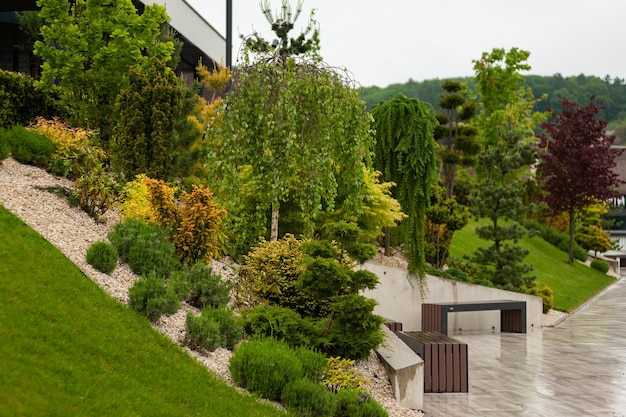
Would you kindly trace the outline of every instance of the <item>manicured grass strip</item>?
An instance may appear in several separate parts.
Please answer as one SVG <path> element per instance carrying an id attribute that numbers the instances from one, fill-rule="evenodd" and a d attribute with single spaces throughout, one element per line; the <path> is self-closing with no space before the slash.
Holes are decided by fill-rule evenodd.
<path id="1" fill-rule="evenodd" d="M 520 240 L 520 246 L 531 251 L 524 261 L 535 266 L 532 274 L 537 277 L 537 281 L 540 286 L 544 285 L 552 288 L 554 296 L 554 308 L 561 311 L 570 312 L 616 280 L 612 277 L 601 273 L 578 262 L 569 265 L 567 254 L 536 235 L 533 239 L 527 237 Z M 467 227 L 455 233 L 450 253 L 455 259 L 462 259 L 463 255 L 470 255 L 479 247 L 487 247 L 487 242 L 479 239 L 475 232 L 478 222 L 471 222 Z"/>
<path id="2" fill-rule="evenodd" d="M 54 247 L 0 205 L 0 416 L 228 416 L 283 416 L 287 415 L 270 404 L 259 402 L 251 396 L 241 394 L 221 381 L 167 338 L 152 329 L 148 321 L 113 299 L 86 277 Z"/>

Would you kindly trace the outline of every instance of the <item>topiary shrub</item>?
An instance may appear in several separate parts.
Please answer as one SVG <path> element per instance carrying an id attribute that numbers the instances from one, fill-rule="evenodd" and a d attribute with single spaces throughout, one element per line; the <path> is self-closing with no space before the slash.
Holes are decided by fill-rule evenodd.
<path id="1" fill-rule="evenodd" d="M 384 319 L 373 313 L 376 301 L 365 297 L 359 294 L 348 294 L 337 299 L 333 306 L 335 313 L 334 318 L 328 332 L 329 346 L 325 347 L 325 351 L 330 355 L 356 359 L 367 357 L 371 350 L 383 343 L 384 335 L 381 329 Z"/>
<path id="2" fill-rule="evenodd" d="M 389 415 L 380 404 L 363 391 L 351 389 L 341 389 L 336 395 L 336 400 L 335 417 L 386 417 Z"/>
<path id="3" fill-rule="evenodd" d="M 322 417 L 326 416 L 330 417 L 335 415 L 335 412 L 337 400 L 335 396 L 318 383 L 314 383 L 305 378 L 289 382 L 283 389 L 281 397 L 281 402 L 288 410 L 301 417 Z"/>
<path id="4" fill-rule="evenodd" d="M 109 240 L 115 246 L 122 261 L 127 262 L 132 271 L 139 275 L 146 274 L 153 272 L 162 277 L 169 277 L 171 273 L 179 268 L 179 263 L 174 254 L 174 245 L 167 240 L 167 233 L 156 224 L 147 224 L 137 220 L 130 219 L 116 224 L 108 236 Z"/>
<path id="5" fill-rule="evenodd" d="M 109 274 L 116 268 L 118 259 L 117 251 L 112 244 L 102 241 L 96 241 L 87 250 L 86 255 L 86 259 L 88 263 L 98 270 L 104 273 Z"/>
<path id="6" fill-rule="evenodd" d="M 290 309 L 278 306 L 266 305 L 260 305 L 249 310 L 242 311 L 242 320 L 245 333 L 251 336 L 264 336 L 282 340 L 292 347 L 298 347 L 303 346 L 312 347 L 316 345 L 319 337 L 319 331 L 314 324 L 312 320 L 303 318 L 296 312 Z"/>
<path id="7" fill-rule="evenodd" d="M 548 286 L 538 287 L 537 282 L 533 281 L 532 287 L 525 291 L 529 294 L 537 296 L 542 297 L 543 305 L 543 313 L 546 314 L 549 310 L 553 308 L 554 302 L 553 294 L 553 290 Z"/>
<path id="8" fill-rule="evenodd" d="M 239 386 L 257 394 L 266 399 L 278 401 L 281 397 L 283 388 L 290 382 L 303 378 L 303 371 L 302 364 L 296 353 L 285 342 L 270 338 L 258 338 L 239 344 L 235 349 L 229 364 L 229 369 L 235 383 Z"/>
<path id="9" fill-rule="evenodd" d="M 610 267 L 608 263 L 604 261 L 597 259 L 591 260 L 590 267 L 596 270 L 605 274 L 608 272 Z"/>
<path id="10" fill-rule="evenodd" d="M 200 347 L 212 351 L 219 347 L 224 347 L 232 350 L 241 339 L 243 334 L 243 328 L 238 322 L 232 310 L 225 307 L 214 308 L 212 307 L 205 307 L 202 311 L 201 315 L 197 317 L 188 312 L 186 322 L 187 332 L 184 343 L 191 348 L 195 348 Z"/>
<path id="11" fill-rule="evenodd" d="M 21 126 L 15 126 L 7 131 L 11 153 L 14 159 L 21 163 L 35 166 L 43 168 L 47 168 L 50 161 L 55 150 L 55 146 L 50 139 L 34 131 L 26 129 Z"/>
<path id="12" fill-rule="evenodd" d="M 164 314 L 173 314 L 178 310 L 179 306 L 178 299 L 174 291 L 168 287 L 166 279 L 152 272 L 141 276 L 129 290 L 129 306 L 135 311 L 147 317 L 150 321 L 154 322 Z"/>

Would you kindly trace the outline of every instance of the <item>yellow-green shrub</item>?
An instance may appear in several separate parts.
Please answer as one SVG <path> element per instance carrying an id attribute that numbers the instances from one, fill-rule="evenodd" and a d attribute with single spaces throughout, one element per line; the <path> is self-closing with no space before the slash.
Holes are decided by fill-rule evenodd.
<path id="1" fill-rule="evenodd" d="M 177 227 L 172 231 L 171 240 L 175 243 L 178 255 L 183 262 L 191 264 L 201 261 L 207 261 L 216 256 L 219 248 L 219 224 L 226 214 L 225 210 L 219 208 L 213 200 L 213 195 L 208 188 L 193 185 L 191 193 L 183 192 L 180 199 L 181 204 L 177 212 Z"/>
<path id="2" fill-rule="evenodd" d="M 95 132 L 91 130 L 79 128 L 73 128 L 69 124 L 59 121 L 56 117 L 51 120 L 41 117 L 37 117 L 36 122 L 28 128 L 50 139 L 55 146 L 55 151 L 52 156 L 52 160 L 49 168 L 53 173 L 67 177 L 73 178 L 77 178 L 97 168 L 108 156 L 104 150 L 92 144 L 95 137 Z"/>
<path id="3" fill-rule="evenodd" d="M 185 263 L 192 265 L 198 262 L 206 262 L 217 254 L 219 247 L 219 224 L 226 214 L 225 210 L 219 208 L 213 200 L 213 195 L 208 188 L 194 185 L 190 193 L 183 191 L 177 200 L 176 195 L 176 189 L 165 181 L 152 179 L 144 175 L 138 175 L 135 180 L 128 184 L 124 193 L 124 201 L 120 206 L 123 218 L 131 218 L 151 222 L 156 222 L 169 229 L 168 239 L 175 245 L 175 251 L 178 258 Z"/>
<path id="4" fill-rule="evenodd" d="M 329 391 L 336 393 L 343 389 L 363 389 L 371 382 L 366 378 L 353 366 L 355 361 L 339 357 L 331 357 L 327 359 L 327 364 L 323 380 L 323 384 L 327 387 Z"/>
<path id="5" fill-rule="evenodd" d="M 154 223 L 158 222 L 158 214 L 154 209 L 150 202 L 150 194 L 147 182 L 148 176 L 139 173 L 133 181 L 127 183 L 122 191 L 121 202 L 118 206 L 120 210 L 122 219 L 126 220 L 131 219 Z"/>

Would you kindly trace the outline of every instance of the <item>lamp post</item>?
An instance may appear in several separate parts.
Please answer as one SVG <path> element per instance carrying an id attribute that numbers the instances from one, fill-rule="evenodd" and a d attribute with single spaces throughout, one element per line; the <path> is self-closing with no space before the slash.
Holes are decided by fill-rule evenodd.
<path id="1" fill-rule="evenodd" d="M 233 17 L 232 10 L 232 0 L 226 0 L 226 66 L 230 69 L 232 69 L 232 15 Z"/>

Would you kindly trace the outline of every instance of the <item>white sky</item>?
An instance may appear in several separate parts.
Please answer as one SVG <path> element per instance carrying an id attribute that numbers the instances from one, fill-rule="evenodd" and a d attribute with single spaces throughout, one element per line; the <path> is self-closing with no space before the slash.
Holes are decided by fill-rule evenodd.
<path id="1" fill-rule="evenodd" d="M 527 0 L 514 2 L 510 0 L 360 0 L 304 0 L 303 12 L 296 23 L 295 34 L 305 27 L 312 9 L 319 24 L 322 56 L 328 65 L 347 68 L 362 86 L 376 85 L 382 87 L 395 83 L 404 83 L 411 79 L 418 81 L 429 79 L 474 75 L 472 61 L 495 48 L 518 48 L 530 51 L 531 75 L 552 75 L 558 72 L 565 76 L 582 74 L 626 78 L 626 0 Z M 239 34 L 249 35 L 255 30 L 269 40 L 274 38 L 267 21 L 261 12 L 258 0 L 233 0 L 233 62 L 236 62 L 241 42 Z M 225 18 L 226 0 L 185 0 L 221 33 L 225 34 Z M 279 10 L 282 0 L 271 0 L 272 10 Z M 290 0 L 292 7 L 296 6 L 296 0 Z"/>

